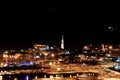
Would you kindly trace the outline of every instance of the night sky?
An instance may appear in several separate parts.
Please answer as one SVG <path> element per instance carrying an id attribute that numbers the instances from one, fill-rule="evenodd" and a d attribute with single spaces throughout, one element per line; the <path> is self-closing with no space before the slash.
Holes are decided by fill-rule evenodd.
<path id="1" fill-rule="evenodd" d="M 35 43 L 43 43 L 53 45 L 58 45 L 60 44 L 61 36 L 63 33 L 65 40 L 66 47 L 67 46 L 78 46 L 82 44 L 93 43 L 111 43 L 120 44 L 120 38 L 119 40 L 120 30 L 120 20 L 119 5 L 116 3 L 103 3 L 98 3 L 100 2 L 94 3 L 89 3 L 84 2 L 78 3 L 76 2 L 75 4 L 71 2 L 72 3 L 66 3 L 62 4 L 58 2 L 50 2 L 42 4 L 43 3 L 38 3 L 26 2 L 22 3 L 18 2 L 14 3 L 10 2 L 5 2 L 1 5 L 1 9 L 0 20 L 1 18 L 0 25 L 0 49 L 15 49 L 33 47 L 31 46 Z"/>

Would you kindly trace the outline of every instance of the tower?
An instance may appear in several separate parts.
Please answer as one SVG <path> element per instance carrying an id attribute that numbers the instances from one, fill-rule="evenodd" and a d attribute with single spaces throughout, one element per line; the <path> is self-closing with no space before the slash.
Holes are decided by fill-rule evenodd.
<path id="1" fill-rule="evenodd" d="M 61 43 L 61 48 L 64 49 L 64 36 L 62 34 Z"/>
<path id="2" fill-rule="evenodd" d="M 103 43 L 102 46 L 102 50 L 105 50 L 104 45 Z"/>

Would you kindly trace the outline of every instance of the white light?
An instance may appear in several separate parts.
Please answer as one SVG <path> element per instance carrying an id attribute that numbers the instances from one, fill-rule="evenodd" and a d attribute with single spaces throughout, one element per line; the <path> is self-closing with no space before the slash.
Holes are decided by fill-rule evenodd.
<path id="1" fill-rule="evenodd" d="M 52 62 L 50 62 L 49 65 L 52 65 Z"/>
<path id="2" fill-rule="evenodd" d="M 109 31 L 113 31 L 115 29 L 111 26 L 109 26 L 108 29 Z"/>
<path id="3" fill-rule="evenodd" d="M 56 69 L 59 71 L 62 69 L 58 68 Z"/>
<path id="4" fill-rule="evenodd" d="M 112 46 L 109 46 L 109 49 L 112 49 Z"/>
<path id="5" fill-rule="evenodd" d="M 0 80 L 4 80 L 2 78 L 4 77 L 0 76 Z"/>
<path id="6" fill-rule="evenodd" d="M 54 54 L 51 54 L 52 57 L 54 57 Z"/>
<path id="7" fill-rule="evenodd" d="M 27 74 L 26 79 L 27 80 L 29 80 L 29 76 Z"/>

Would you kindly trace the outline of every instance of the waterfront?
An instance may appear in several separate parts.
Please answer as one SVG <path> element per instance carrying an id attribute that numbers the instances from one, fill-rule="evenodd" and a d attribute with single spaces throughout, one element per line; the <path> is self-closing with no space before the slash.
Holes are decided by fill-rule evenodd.
<path id="1" fill-rule="evenodd" d="M 83 73 L 85 74 L 81 73 L 77 74 L 79 73 L 73 73 L 69 74 L 71 73 L 67 73 L 65 74 L 24 74 L 10 75 L 5 75 L 3 76 L 3 80 L 67 80 L 65 79 L 70 80 L 74 80 L 80 78 L 85 78 L 83 79 L 88 78 L 94 79 L 93 78 L 97 79 L 98 77 L 94 75 L 96 74 L 90 73 Z"/>

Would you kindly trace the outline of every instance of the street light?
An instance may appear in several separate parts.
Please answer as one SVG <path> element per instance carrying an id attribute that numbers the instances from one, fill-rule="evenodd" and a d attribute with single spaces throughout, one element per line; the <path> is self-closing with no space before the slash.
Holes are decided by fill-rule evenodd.
<path id="1" fill-rule="evenodd" d="M 110 51 L 113 47 L 111 46 L 109 46 Z"/>
<path id="2" fill-rule="evenodd" d="M 46 61 L 47 58 L 48 52 L 47 54 L 46 52 L 44 53 L 45 59 Z"/>
<path id="3" fill-rule="evenodd" d="M 51 56 L 53 60 L 55 55 L 53 54 L 51 54 L 51 55 Z"/>
<path id="4" fill-rule="evenodd" d="M 88 46 L 84 46 L 84 49 L 87 50 L 90 48 Z"/>

